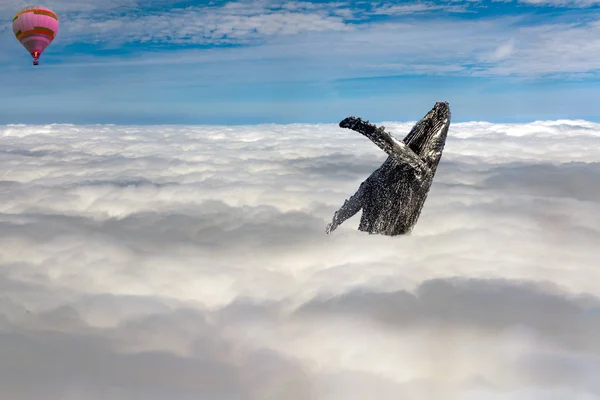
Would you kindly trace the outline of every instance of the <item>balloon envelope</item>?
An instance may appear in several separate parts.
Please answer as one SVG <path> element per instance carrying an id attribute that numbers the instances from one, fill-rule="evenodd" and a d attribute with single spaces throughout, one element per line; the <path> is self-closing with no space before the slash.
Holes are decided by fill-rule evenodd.
<path id="1" fill-rule="evenodd" d="M 59 25 L 58 18 L 54 12 L 46 7 L 40 6 L 29 6 L 24 8 L 16 14 L 13 20 L 13 31 L 16 37 L 32 56 L 34 60 L 34 65 L 38 64 L 38 58 L 53 40 L 57 34 Z"/>

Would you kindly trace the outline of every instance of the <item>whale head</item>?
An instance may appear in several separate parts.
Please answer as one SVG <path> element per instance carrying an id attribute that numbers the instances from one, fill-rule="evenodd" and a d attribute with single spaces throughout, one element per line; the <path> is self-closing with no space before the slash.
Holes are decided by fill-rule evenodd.
<path id="1" fill-rule="evenodd" d="M 403 142 L 408 146 L 427 163 L 429 167 L 435 170 L 441 158 L 451 120 L 450 108 L 448 102 L 436 102 L 433 108 L 420 120 L 416 123 L 408 135 L 404 138 Z"/>

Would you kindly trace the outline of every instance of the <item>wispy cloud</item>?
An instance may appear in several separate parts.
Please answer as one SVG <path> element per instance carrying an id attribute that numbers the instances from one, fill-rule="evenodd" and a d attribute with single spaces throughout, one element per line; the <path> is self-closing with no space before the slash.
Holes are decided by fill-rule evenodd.
<path id="1" fill-rule="evenodd" d="M 221 6 L 193 6 L 182 8 L 161 7 L 157 10 L 150 10 L 146 13 L 127 13 L 123 16 L 111 15 L 107 18 L 95 18 L 91 20 L 84 15 L 65 24 L 65 30 L 70 37 L 70 41 L 115 42 L 125 43 L 132 42 L 148 43 L 195 44 L 215 44 L 246 43 L 276 35 L 294 35 L 302 32 L 336 30 L 351 30 L 351 26 L 346 25 L 342 17 L 330 14 L 331 7 L 323 6 L 318 7 L 310 3 L 275 3 L 262 1 L 241 3 L 229 2 Z"/>
<path id="2" fill-rule="evenodd" d="M 534 75 L 558 73 L 596 72 L 600 70 L 600 60 L 594 56 L 600 49 L 600 21 L 595 20 L 587 23 L 574 23 L 544 24 L 519 28 L 511 42 L 509 47 L 502 50 L 504 57 L 497 57 L 499 49 L 493 53 L 490 59 L 498 62 L 489 67 L 486 72 L 490 74 L 504 74 Z"/>
<path id="3" fill-rule="evenodd" d="M 62 45 L 78 40 L 114 43 L 140 42 L 144 43 L 188 45 L 201 44 L 253 44 L 251 48 L 235 50 L 237 59 L 277 58 L 286 63 L 298 58 L 333 66 L 337 64 L 371 70 L 378 65 L 381 72 L 392 69 L 402 73 L 432 73 L 458 75 L 504 76 L 509 75 L 534 77 L 546 74 L 577 74 L 598 72 L 600 65 L 595 55 L 600 51 L 600 24 L 595 20 L 579 23 L 551 23 L 523 26 L 518 18 L 503 18 L 465 23 L 458 21 L 383 22 L 376 24 L 355 25 L 345 22 L 342 17 L 330 15 L 323 11 L 304 13 L 280 10 L 270 11 L 253 8 L 224 7 L 216 9 L 184 9 L 139 17 L 125 17 L 101 21 L 76 20 L 65 26 Z M 179 59 L 183 62 L 201 62 L 197 55 L 183 53 L 180 57 L 173 53 L 168 57 L 150 51 L 143 62 Z M 355 58 L 356 48 L 361 48 L 362 58 Z M 480 40 L 469 40 L 475 34 Z M 223 54 L 233 53 L 224 49 Z"/>
<path id="4" fill-rule="evenodd" d="M 519 0 L 519 2 L 535 5 L 542 6 L 567 7 L 577 7 L 584 8 L 594 6 L 600 4 L 600 1 L 596 0 Z"/>
<path id="5" fill-rule="evenodd" d="M 443 3 L 423 2 L 413 2 L 405 4 L 385 3 L 380 5 L 376 5 L 371 13 L 375 15 L 385 15 L 392 16 L 416 14 L 420 13 L 436 11 L 440 11 L 452 13 L 461 13 L 468 12 L 467 5 L 470 3 L 460 4 Z"/>
<path id="6" fill-rule="evenodd" d="M 54 10 L 59 14 L 66 13 L 79 12 L 104 11 L 117 9 L 134 7 L 143 4 L 137 0 L 107 0 L 99 2 L 92 0 L 82 0 L 77 2 L 66 0 L 45 0 L 44 5 Z M 22 8 L 32 4 L 26 0 L 5 0 L 0 3 L 0 17 L 12 20 L 12 16 Z M 150 0 L 145 4 L 152 4 L 162 0 Z"/>
<path id="7" fill-rule="evenodd" d="M 497 61 L 508 57 L 514 52 L 514 40 L 510 40 L 498 46 L 491 56 L 490 59 Z"/>
<path id="8" fill-rule="evenodd" d="M 92 3 L 83 3 L 78 6 L 80 12 L 63 21 L 59 39 L 52 45 L 55 51 L 68 44 L 79 43 L 120 45 L 130 43 L 140 43 L 144 46 L 161 45 L 176 45 L 179 49 L 191 45 L 248 44 L 264 47 L 263 56 L 271 47 L 274 57 L 298 56 L 308 59 L 316 59 L 324 54 L 334 58 L 353 55 L 358 45 L 367 59 L 363 64 L 407 65 L 407 74 L 419 69 L 419 65 L 428 65 L 426 73 L 431 71 L 433 65 L 438 65 L 442 73 L 463 73 L 491 75 L 535 75 L 556 73 L 581 73 L 597 71 L 600 67 L 594 56 L 600 48 L 599 22 L 591 15 L 577 24 L 561 22 L 546 22 L 524 25 L 522 19 L 505 17 L 468 22 L 444 19 L 440 20 L 380 21 L 376 23 L 354 24 L 347 18 L 364 17 L 365 13 L 392 15 L 422 11 L 449 11 L 448 7 L 464 7 L 450 3 L 375 4 L 372 8 L 352 7 L 345 3 L 263 2 L 229 2 L 219 6 L 195 6 L 180 8 L 166 7 L 160 1 L 145 11 L 132 2 L 115 2 L 104 4 L 104 12 L 89 14 Z M 57 2 L 56 7 L 67 7 L 67 3 Z M 476 36 L 481 39 L 475 41 L 469 39 Z M 271 46 L 282 42 L 282 46 Z"/>

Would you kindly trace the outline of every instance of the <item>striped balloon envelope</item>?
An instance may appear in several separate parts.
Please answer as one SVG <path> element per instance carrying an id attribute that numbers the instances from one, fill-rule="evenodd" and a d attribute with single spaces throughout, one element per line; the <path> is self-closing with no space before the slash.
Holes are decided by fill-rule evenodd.
<path id="1" fill-rule="evenodd" d="M 32 56 L 34 60 L 32 65 L 38 65 L 38 59 L 51 42 L 53 41 L 58 31 L 59 23 L 58 18 L 54 12 L 46 7 L 40 6 L 29 6 L 24 8 L 15 15 L 12 26 L 16 37 Z"/>

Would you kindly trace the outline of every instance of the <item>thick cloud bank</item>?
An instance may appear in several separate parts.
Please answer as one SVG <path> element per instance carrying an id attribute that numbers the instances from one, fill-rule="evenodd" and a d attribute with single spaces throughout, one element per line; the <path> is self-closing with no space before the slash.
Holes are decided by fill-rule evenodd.
<path id="1" fill-rule="evenodd" d="M 411 236 L 393 238 L 357 232 L 358 215 L 328 236 L 323 232 L 334 211 L 385 158 L 385 154 L 360 135 L 329 125 L 270 125 L 243 127 L 0 126 L 0 399 L 248 399 L 267 400 L 462 399 L 600 399 L 600 187 L 600 124 L 578 121 L 553 121 L 518 125 L 475 123 L 452 124 L 443 158 L 419 222 Z M 400 139 L 409 131 L 411 123 L 385 123 Z"/>

